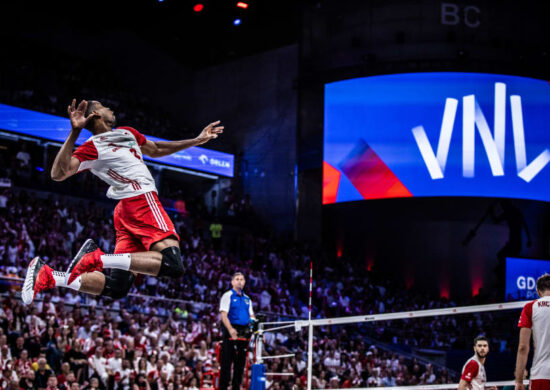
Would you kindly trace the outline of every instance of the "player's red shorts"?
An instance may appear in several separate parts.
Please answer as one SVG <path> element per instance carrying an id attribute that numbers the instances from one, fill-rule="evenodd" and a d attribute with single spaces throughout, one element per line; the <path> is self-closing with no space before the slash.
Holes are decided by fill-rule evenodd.
<path id="1" fill-rule="evenodd" d="M 534 379 L 536 380 L 531 380 L 529 384 L 529 389 L 532 390 L 550 390 L 550 380 L 546 379 Z"/>
<path id="2" fill-rule="evenodd" d="M 176 232 L 173 224 L 163 208 L 159 200 L 156 192 L 150 192 L 133 197 L 120 200 L 114 211 L 114 224 L 116 232 L 116 240 L 115 253 L 130 253 L 141 252 L 150 250 L 151 246 L 157 242 L 169 237 L 173 237 L 179 241 L 179 237 Z"/>

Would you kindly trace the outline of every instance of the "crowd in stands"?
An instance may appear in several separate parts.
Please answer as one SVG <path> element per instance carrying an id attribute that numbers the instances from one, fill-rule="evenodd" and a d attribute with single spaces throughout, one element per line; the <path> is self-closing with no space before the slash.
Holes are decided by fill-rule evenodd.
<path id="1" fill-rule="evenodd" d="M 247 278 L 247 291 L 255 305 L 255 311 L 269 313 L 273 319 L 307 318 L 308 269 L 311 258 L 316 260 L 313 316 L 318 318 L 427 309 L 451 306 L 457 304 L 443 298 L 414 293 L 351 261 L 330 262 L 320 251 L 294 244 L 283 244 L 256 229 L 240 229 L 233 237 L 223 232 L 221 241 L 212 240 L 215 216 L 227 217 L 225 221 L 254 221 L 250 197 L 229 189 L 217 195 L 223 212 L 186 198 L 185 213 L 175 209 L 171 216 L 181 238 L 182 258 L 187 272 L 180 281 L 140 276 L 127 298 L 117 301 L 75 293 L 71 289 L 55 290 L 41 295 L 34 305 L 24 307 L 17 293 L 29 260 L 39 254 L 53 269 L 64 270 L 69 260 L 87 238 L 93 238 L 105 252 L 112 252 L 115 244 L 111 203 L 100 201 L 106 188 L 90 175 L 79 175 L 70 183 L 53 183 L 48 178 L 43 149 L 31 151 L 21 143 L 21 148 L 9 155 L 0 150 L 0 179 L 6 177 L 19 186 L 31 187 L 34 182 L 43 190 L 71 193 L 73 197 L 0 187 L 0 389 L 112 389 L 137 390 L 198 389 L 207 372 L 217 372 L 216 347 L 221 336 L 217 309 L 221 295 L 229 288 L 230 274 L 239 269 Z M 508 321 L 497 320 L 490 314 L 463 317 L 444 317 L 316 329 L 314 344 L 313 388 L 329 388 L 457 383 L 456 373 L 416 358 L 410 353 L 416 348 L 440 349 L 469 349 L 471 341 L 476 335 L 488 333 L 492 345 L 503 351 L 511 351 Z M 66 105 L 74 98 L 97 98 L 116 111 L 119 123 L 127 123 L 146 133 L 169 139 L 192 137 L 196 133 L 143 96 L 129 92 L 100 67 L 64 53 L 58 56 L 50 50 L 21 48 L 31 54 L 18 53 L 12 60 L 0 63 L 0 102 L 66 117 Z M 295 357 L 267 361 L 267 372 L 295 374 L 268 377 L 268 389 L 305 389 L 307 338 L 304 332 L 284 331 L 264 335 L 266 353 L 273 355 L 296 353 Z M 178 194 L 161 194 L 161 199 L 178 199 Z M 42 57 L 41 66 L 34 66 L 35 57 Z M 491 297 L 482 297 L 483 303 L 491 301 Z"/>
<path id="2" fill-rule="evenodd" d="M 52 385 L 79 388 L 178 388 L 193 389 L 199 386 L 203 372 L 217 369 L 215 347 L 220 335 L 217 308 L 221 294 L 229 288 L 230 274 L 235 270 L 242 270 L 247 277 L 247 292 L 252 298 L 258 312 L 266 312 L 281 318 L 303 318 L 307 316 L 307 271 L 312 251 L 295 245 L 276 245 L 273 239 L 245 230 L 230 239 L 226 236 L 219 250 L 214 250 L 209 239 L 208 224 L 198 218 L 177 216 L 174 221 L 181 238 L 182 254 L 187 273 L 178 281 L 148 277 L 138 279 L 130 297 L 119 301 L 77 294 L 70 290 L 55 290 L 42 296 L 37 304 L 26 308 L 16 297 L 17 281 L 3 280 L 1 289 L 8 294 L 2 303 L 0 346 L 4 383 L 18 380 L 20 388 L 32 388 L 29 383 L 40 383 L 39 388 L 46 388 L 49 380 Z M 492 323 L 491 337 L 498 337 L 492 321 L 478 314 L 465 321 L 452 317 L 430 318 L 413 322 L 395 321 L 348 329 L 327 327 L 316 330 L 314 353 L 314 379 L 316 388 L 356 387 L 361 386 L 447 383 L 458 379 L 446 370 L 389 350 L 368 340 L 399 346 L 439 349 L 467 348 L 474 336 L 487 331 L 487 324 Z M 20 190 L 5 189 L 0 194 L 0 270 L 4 276 L 22 277 L 30 258 L 38 254 L 55 269 L 64 270 L 68 261 L 87 237 L 92 237 L 106 252 L 113 251 L 115 241 L 110 210 L 102 204 L 55 195 L 35 194 Z M 394 286 L 388 280 L 377 280 L 371 272 L 347 262 L 345 267 L 331 267 L 328 262 L 319 261 L 320 273 L 315 286 L 313 315 L 317 318 L 443 307 L 455 304 L 443 298 L 429 298 Z M 297 353 L 296 357 L 269 361 L 268 372 L 293 372 L 295 376 L 271 376 L 268 383 L 272 389 L 299 389 L 305 386 L 306 336 L 292 332 L 265 335 L 266 351 L 270 354 Z M 502 349 L 510 348 L 504 337 L 491 340 Z M 57 376 L 50 379 L 50 369 Z"/>

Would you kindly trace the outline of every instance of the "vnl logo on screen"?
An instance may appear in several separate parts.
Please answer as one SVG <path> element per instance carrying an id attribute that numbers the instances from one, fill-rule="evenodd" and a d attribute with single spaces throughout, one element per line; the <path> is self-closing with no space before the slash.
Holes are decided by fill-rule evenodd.
<path id="1" fill-rule="evenodd" d="M 536 284 L 537 278 L 546 273 L 550 273 L 550 261 L 544 260 L 527 259 L 521 258 L 506 258 L 506 300 L 527 299 L 537 299 Z"/>
<path id="2" fill-rule="evenodd" d="M 366 199 L 423 196 L 478 196 L 522 198 L 549 201 L 550 196 L 550 85 L 547 81 L 515 76 L 463 73 L 419 73 L 368 77 L 337 82 L 325 85 L 325 119 L 323 185 L 323 204 Z"/>

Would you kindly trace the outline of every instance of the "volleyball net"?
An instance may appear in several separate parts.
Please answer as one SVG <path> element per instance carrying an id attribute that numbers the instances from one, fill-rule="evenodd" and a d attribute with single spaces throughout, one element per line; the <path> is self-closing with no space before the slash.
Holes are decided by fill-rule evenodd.
<path id="1" fill-rule="evenodd" d="M 362 388 L 445 389 L 458 388 L 463 365 L 474 355 L 473 346 L 474 338 L 480 335 L 487 336 L 490 348 L 485 364 L 487 382 L 486 387 L 514 386 L 514 367 L 518 336 L 517 323 L 521 310 L 527 301 L 515 302 L 409 311 L 330 318 L 262 323 L 258 332 L 255 361 L 265 367 L 265 375 L 252 378 L 252 389 L 279 388 L 294 384 L 305 384 L 308 390 L 324 388 Z"/>

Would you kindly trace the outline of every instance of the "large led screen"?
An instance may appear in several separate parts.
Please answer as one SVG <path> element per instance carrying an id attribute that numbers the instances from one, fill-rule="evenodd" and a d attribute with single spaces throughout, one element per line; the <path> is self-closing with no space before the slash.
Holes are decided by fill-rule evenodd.
<path id="1" fill-rule="evenodd" d="M 69 134 L 71 126 L 69 119 L 26 109 L 0 104 L 0 129 L 16 133 L 63 143 Z M 161 163 L 184 168 L 190 168 L 199 171 L 233 177 L 234 171 L 234 155 L 200 147 L 192 147 L 185 150 L 177 152 L 171 155 L 155 158 L 144 156 L 145 160 Z M 79 145 L 83 143 L 93 134 L 84 129 L 75 144 Z M 147 138 L 153 141 L 162 141 L 163 139 L 145 134 Z M 137 129 L 143 131 L 147 129 Z"/>
<path id="2" fill-rule="evenodd" d="M 323 204 L 370 199 L 428 196 L 472 196 L 520 198 L 550 201 L 550 114 L 550 85 L 548 81 L 504 75 L 465 73 L 417 73 L 368 77 L 330 83 L 325 86 Z"/>
<path id="3" fill-rule="evenodd" d="M 537 299 L 536 282 L 539 277 L 546 273 L 550 273 L 550 261 L 546 260 L 542 260 L 518 258 L 506 258 L 506 300 L 529 299 Z"/>

